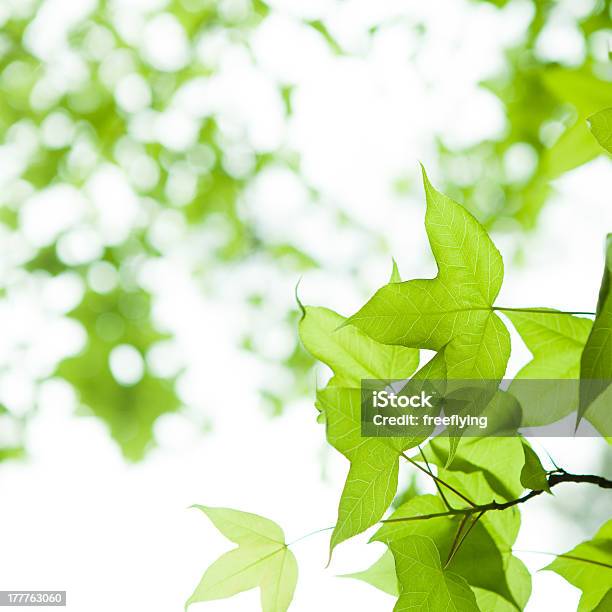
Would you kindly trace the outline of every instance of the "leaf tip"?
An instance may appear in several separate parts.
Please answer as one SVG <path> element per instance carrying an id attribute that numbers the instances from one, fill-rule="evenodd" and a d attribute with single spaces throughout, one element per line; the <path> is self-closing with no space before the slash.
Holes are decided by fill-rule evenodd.
<path id="1" fill-rule="evenodd" d="M 426 187 L 430 184 L 426 170 L 422 162 L 420 160 L 419 162 L 419 166 L 421 170 L 422 178 L 423 182 Z"/>
<path id="2" fill-rule="evenodd" d="M 336 546 L 339 542 L 335 541 L 334 536 L 336 532 L 334 528 L 334 531 L 330 539 L 329 549 L 329 553 L 327 562 L 324 569 L 328 569 L 331 563 L 332 559 L 333 552 Z"/>
<path id="3" fill-rule="evenodd" d="M 437 190 L 435 188 L 430 181 L 425 168 L 423 164 L 419 162 L 421 170 L 424 189 L 428 205 L 430 202 L 430 198 L 433 192 L 433 195 L 438 194 Z"/>
<path id="4" fill-rule="evenodd" d="M 301 313 L 301 315 L 300 322 L 304 319 L 306 315 L 306 311 L 305 307 L 300 299 L 299 294 L 299 286 L 302 280 L 302 277 L 300 277 L 297 282 L 295 286 L 294 293 L 296 302 Z"/>
<path id="5" fill-rule="evenodd" d="M 576 435 L 579 427 L 584 413 L 586 410 L 584 407 L 583 409 L 578 411 L 574 428 L 574 432 L 573 433 L 575 437 Z"/>
<path id="6" fill-rule="evenodd" d="M 398 265 L 395 259 L 395 258 L 392 257 L 392 271 L 390 277 L 389 283 L 397 283 L 402 282 L 400 273 Z"/>

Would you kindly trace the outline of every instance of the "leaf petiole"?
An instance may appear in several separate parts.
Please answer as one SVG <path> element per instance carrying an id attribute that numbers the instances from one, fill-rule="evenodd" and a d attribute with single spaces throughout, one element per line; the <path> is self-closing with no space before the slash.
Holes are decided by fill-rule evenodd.
<path id="1" fill-rule="evenodd" d="M 594 316 L 597 314 L 595 312 L 583 311 L 564 311 L 548 309 L 529 308 L 513 307 L 493 306 L 491 310 L 504 312 L 505 311 L 516 312 L 520 312 L 542 314 L 556 314 L 579 315 Z"/>

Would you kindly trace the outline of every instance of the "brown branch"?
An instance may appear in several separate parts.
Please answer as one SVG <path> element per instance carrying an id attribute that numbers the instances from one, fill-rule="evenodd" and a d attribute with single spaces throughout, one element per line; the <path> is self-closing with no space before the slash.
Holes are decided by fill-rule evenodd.
<path id="1" fill-rule="evenodd" d="M 551 487 L 561 482 L 590 483 L 606 489 L 612 489 L 612 480 L 609 480 L 601 476 L 593 475 L 577 475 L 566 472 L 565 470 L 560 469 L 553 473 L 549 477 L 549 486 Z"/>
<path id="2" fill-rule="evenodd" d="M 390 523 L 421 520 L 452 516 L 461 516 L 479 513 L 483 514 L 489 511 L 501 511 L 526 502 L 531 499 L 543 493 L 543 489 L 530 491 L 526 494 L 516 499 L 501 503 L 494 501 L 487 504 L 475 505 L 465 508 L 453 509 L 443 512 L 417 516 L 386 519 L 382 520 L 383 523 Z M 580 483 L 590 483 L 605 489 L 612 489 L 612 481 L 601 476 L 591 475 L 577 475 L 566 472 L 563 470 L 559 470 L 549 474 L 547 479 L 549 488 L 565 482 Z"/>

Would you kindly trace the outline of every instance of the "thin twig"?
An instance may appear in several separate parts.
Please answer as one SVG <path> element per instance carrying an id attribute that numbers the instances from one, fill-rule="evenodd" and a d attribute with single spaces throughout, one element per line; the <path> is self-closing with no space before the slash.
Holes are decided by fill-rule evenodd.
<path id="1" fill-rule="evenodd" d="M 482 511 L 474 518 L 469 526 L 455 547 L 451 554 L 450 554 L 445 567 L 447 567 L 450 563 L 459 550 L 461 546 L 473 528 L 482 516 L 484 515 L 485 511 Z"/>
<path id="2" fill-rule="evenodd" d="M 544 449 L 549 459 L 554 466 L 557 471 L 561 472 L 565 471 L 560 468 L 559 467 L 551 455 L 548 451 L 549 450 Z"/>
<path id="3" fill-rule="evenodd" d="M 446 569 L 451 561 L 454 555 L 455 549 L 459 540 L 465 525 L 471 515 L 465 514 L 462 519 L 458 526 L 456 533 L 454 537 L 446 560 L 444 565 L 444 569 Z"/>
<path id="4" fill-rule="evenodd" d="M 379 523 L 394 523 L 410 521 L 426 520 L 436 518 L 458 516 L 464 516 L 462 523 L 465 523 L 466 519 L 475 514 L 478 514 L 455 548 L 454 555 L 478 520 L 489 510 L 503 510 L 527 501 L 532 498 L 544 492 L 543 490 L 533 490 L 517 499 L 502 503 L 494 501 L 483 505 L 476 505 L 466 508 L 452 509 L 444 512 L 408 517 L 384 519 Z M 560 468 L 555 472 L 548 473 L 548 487 L 553 487 L 563 482 L 586 483 L 594 484 L 605 489 L 612 489 L 612 481 L 600 476 L 592 475 L 579 475 L 571 474 Z M 606 563 L 566 554 L 558 554 L 540 551 L 513 549 L 518 552 L 557 556 L 611 568 L 612 566 Z M 290 546 L 304 539 L 322 532 L 334 529 L 335 525 L 311 532 L 285 545 Z M 427 471 L 404 455 L 409 461 L 427 473 Z M 441 481 L 442 484 L 450 488 L 448 484 Z M 450 563 L 451 557 L 446 563 Z"/>
<path id="5" fill-rule="evenodd" d="M 400 454 L 409 462 L 420 470 L 434 479 L 438 483 L 444 486 L 469 504 L 473 507 L 476 507 L 476 504 L 455 488 L 438 477 L 429 472 L 415 461 L 403 452 Z"/>
<path id="6" fill-rule="evenodd" d="M 316 530 L 306 534 L 289 543 L 286 544 L 287 547 L 291 546 L 302 540 L 314 535 L 327 531 L 331 530 L 335 528 L 335 525 L 332 526 Z"/>
<path id="7" fill-rule="evenodd" d="M 544 555 L 570 559 L 600 566 L 612 569 L 612 564 L 604 562 L 563 553 L 560 554 L 542 551 L 531 550 L 517 549 L 513 549 L 512 552 Z"/>
<path id="8" fill-rule="evenodd" d="M 453 509 L 447 499 L 439 482 L 434 477 L 434 482 L 439 493 L 445 505 L 448 510 L 452 510 Z M 419 444 L 418 449 L 427 467 L 429 474 L 433 478 L 434 476 L 433 471 L 420 445 Z"/>
<path id="9" fill-rule="evenodd" d="M 508 307 L 497 306 L 493 306 L 491 310 L 500 311 L 523 312 L 527 313 L 546 314 L 557 314 L 580 315 L 585 315 L 594 316 L 597 314 L 595 312 L 583 311 L 569 311 L 551 310 L 532 308 Z"/>

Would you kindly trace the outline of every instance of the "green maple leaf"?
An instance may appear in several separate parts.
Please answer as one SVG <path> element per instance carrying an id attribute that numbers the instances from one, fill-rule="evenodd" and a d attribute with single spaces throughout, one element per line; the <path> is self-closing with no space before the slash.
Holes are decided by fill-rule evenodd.
<path id="1" fill-rule="evenodd" d="M 495 592 L 518 609 L 518 605 L 506 578 L 506 568 L 511 554 L 506 554 L 504 540 L 496 531 L 490 532 L 487 523 L 479 522 L 474 526 L 449 564 L 448 569 L 465 579 L 470 585 Z M 384 523 L 371 540 L 382 541 L 391 547 L 396 541 L 417 536 L 426 536 L 434 542 L 442 559 L 447 559 L 453 545 L 460 523 L 460 517 L 444 516 L 425 520 L 412 520 Z M 446 512 L 446 507 L 440 498 L 432 495 L 425 495 L 414 498 L 398 508 L 389 518 L 393 521 L 403 518 L 442 513 Z"/>
<path id="2" fill-rule="evenodd" d="M 492 304 L 500 289 L 503 276 L 503 263 L 500 255 L 483 228 L 465 209 L 434 189 L 423 172 L 427 201 L 426 228 L 439 271 L 436 279 L 389 283 L 358 313 L 346 321 L 328 309 L 305 308 L 299 334 L 307 350 L 332 368 L 334 376 L 327 389 L 318 394 L 318 407 L 325 413 L 328 441 L 348 458 L 351 464 L 340 502 L 338 520 L 330 541 L 330 553 L 337 544 L 363 531 L 380 519 L 396 493 L 399 454 L 423 440 L 426 436 L 402 440 L 362 438 L 360 428 L 360 393 L 355 389 L 363 378 L 393 379 L 408 377 L 416 365 L 416 356 L 406 350 L 423 347 L 438 351 L 436 357 L 419 372 L 422 378 L 439 379 L 450 377 L 502 378 L 511 349 L 508 332 L 493 310 Z M 449 459 L 456 449 L 458 443 L 453 439 Z M 400 277 L 394 265 L 392 281 Z"/>
<path id="3" fill-rule="evenodd" d="M 430 538 L 417 535 L 393 542 L 390 547 L 394 557 L 399 585 L 400 594 L 393 612 L 439 611 L 470 612 L 479 612 L 474 593 L 465 580 L 453 572 L 443 569 L 437 548 Z"/>
<path id="4" fill-rule="evenodd" d="M 571 379 L 579 377 L 580 357 L 593 323 L 588 319 L 578 317 L 549 309 L 542 308 L 540 312 L 532 311 L 528 312 L 506 311 L 505 313 L 519 333 L 533 356 L 532 360 L 519 371 L 515 378 L 542 379 L 552 379 L 556 378 Z"/>
<path id="5" fill-rule="evenodd" d="M 410 376 L 418 364 L 418 351 L 404 347 L 383 345 L 375 341 L 355 327 L 343 326 L 345 319 L 327 308 L 305 307 L 299 330 L 301 339 L 307 350 L 333 370 L 334 376 L 326 388 L 317 393 L 317 405 L 325 416 L 327 441 L 350 461 L 350 467 L 340 500 L 337 521 L 330 542 L 330 555 L 336 545 L 368 528 L 380 519 L 393 500 L 397 489 L 399 455 L 403 449 L 412 447 L 427 438 L 427 434 L 407 439 L 361 438 L 361 392 L 359 387 L 362 379 L 404 379 Z M 443 359 L 439 357 L 428 363 L 418 374 L 423 378 L 443 379 L 445 373 Z"/>
<path id="6" fill-rule="evenodd" d="M 523 609 L 531 593 L 531 578 L 529 572 L 521 561 L 512 555 L 512 547 L 520 529 L 520 514 L 517 508 L 511 508 L 505 511 L 485 514 L 469 533 L 447 568 L 465 579 L 475 591 L 478 600 L 494 602 L 490 605 L 479 605 L 484 610 L 510 610 Z M 387 543 L 415 535 L 426 536 L 434 541 L 442 559 L 447 558 L 457 533 L 459 518 L 446 516 L 426 520 L 386 522 L 371 539 Z M 485 504 L 496 498 L 496 492 L 489 484 L 483 472 L 478 471 L 469 473 L 440 470 L 439 477 L 478 504 Z M 398 508 L 390 518 L 395 519 L 445 512 L 446 508 L 439 496 L 423 495 L 414 498 Z M 466 507 L 466 501 L 448 489 L 445 494 L 450 504 L 457 508 Z"/>
<path id="7" fill-rule="evenodd" d="M 593 539 L 582 543 L 570 551 L 559 556 L 544 569 L 553 571 L 560 575 L 573 585 L 580 589 L 582 593 L 577 612 L 587 612 L 593 610 L 607 594 L 612 583 L 612 519 L 601 527 Z"/>
<path id="8" fill-rule="evenodd" d="M 524 440 L 523 443 L 523 450 L 525 459 L 523 467 L 521 471 L 520 479 L 521 483 L 525 488 L 533 490 L 544 490 L 551 493 L 547 478 L 547 473 L 544 469 L 537 454 L 533 450 Z"/>
<path id="9" fill-rule="evenodd" d="M 506 570 L 506 579 L 517 599 L 522 602 L 521 606 L 518 610 L 523 610 L 531 593 L 531 575 L 523 563 L 515 557 L 510 557 Z M 516 606 L 495 592 L 475 587 L 471 587 L 475 594 L 479 609 L 488 612 L 516 612 Z"/>
<path id="10" fill-rule="evenodd" d="M 609 612 L 612 608 L 612 587 L 601 600 L 597 606 L 592 612 Z"/>
<path id="11" fill-rule="evenodd" d="M 451 542 L 453 535 L 454 521 L 452 517 L 445 516 L 424 521 L 409 521 L 385 522 L 372 537 L 370 541 L 379 541 L 388 545 L 395 540 L 400 540 L 409 536 L 418 535 L 426 536 L 437 542 L 440 548 L 443 542 Z M 446 511 L 443 501 L 435 495 L 427 494 L 414 497 L 396 509 L 389 518 L 394 521 L 398 519 L 430 514 L 435 514 Z"/>
<path id="12" fill-rule="evenodd" d="M 361 437 L 361 389 L 351 389 L 329 386 L 318 393 L 318 405 L 326 414 L 326 430 L 328 442 L 350 461 L 349 471 L 339 504 L 337 521 L 330 542 L 330 557 L 333 550 L 338 544 L 362 532 L 379 521 L 393 500 L 397 490 L 399 458 L 403 450 L 417 446 L 430 435 L 431 431 L 420 432 L 411 437 L 401 438 Z M 418 371 L 412 380 L 425 379 L 440 380 L 444 375 L 443 352 Z"/>
<path id="13" fill-rule="evenodd" d="M 608 234 L 606 249 L 606 260 L 596 313 L 596 317 L 582 354 L 580 369 L 580 399 L 577 420 L 577 425 L 589 407 L 609 386 L 612 379 L 612 294 L 610 290 L 610 277 L 612 273 L 612 234 Z"/>
<path id="14" fill-rule="evenodd" d="M 450 442 L 448 438 L 439 436 L 430 441 L 424 450 L 429 461 L 448 470 L 462 474 L 477 471 L 482 472 L 497 498 L 502 497 L 506 500 L 515 499 L 522 492 L 524 488 L 520 481 L 520 475 L 524 459 L 521 440 L 517 437 L 503 437 L 465 438 L 452 463 L 449 462 Z M 420 457 L 414 457 L 417 461 Z"/>
<path id="15" fill-rule="evenodd" d="M 244 591 L 259 587 L 261 591 L 261 604 L 263 612 L 285 612 L 290 605 L 297 581 L 298 569 L 294 555 L 287 547 L 282 529 L 274 522 L 258 515 L 227 508 L 216 508 L 201 506 L 195 506 L 207 515 L 217 528 L 238 547 L 224 554 L 207 569 L 200 582 L 186 604 L 186 609 L 193 603 L 226 598 Z"/>
<path id="16" fill-rule="evenodd" d="M 391 595 L 397 597 L 399 593 L 394 557 L 391 551 L 388 548 L 379 559 L 368 568 L 360 572 L 353 573 L 340 576 L 346 578 L 351 578 L 363 581 Z"/>
<path id="17" fill-rule="evenodd" d="M 464 543 L 469 545 L 467 550 L 457 553 L 450 568 L 466 578 L 475 592 L 479 608 L 484 611 L 506 612 L 524 609 L 531 594 L 531 574 L 522 561 L 511 553 L 520 529 L 520 511 L 515 507 L 501 512 L 487 513 L 479 520 L 495 544 L 501 556 L 504 573 L 504 579 L 495 576 L 494 565 L 488 566 L 483 572 L 483 566 L 473 562 L 480 558 L 479 548 L 488 545 L 485 539 L 470 543 L 471 533 Z M 485 504 L 498 496 L 489 482 L 485 472 L 466 473 L 457 471 L 441 470 L 439 475 L 446 482 L 478 504 Z M 449 502 L 456 507 L 464 507 L 466 503 L 451 491 L 447 495 Z M 477 580 L 471 582 L 470 571 L 477 575 Z"/>
<path id="18" fill-rule="evenodd" d="M 318 393 L 319 405 L 326 413 L 327 436 L 329 443 L 342 453 L 351 463 L 339 504 L 337 521 L 330 540 L 330 557 L 333 550 L 338 544 L 364 531 L 379 520 L 392 502 L 397 490 L 399 463 L 399 451 L 391 446 L 391 441 L 383 438 L 362 438 L 361 433 L 361 393 L 359 389 L 345 389 L 330 387 Z"/>
<path id="19" fill-rule="evenodd" d="M 373 565 L 363 571 L 340 576 L 361 580 L 390 595 L 398 597 L 399 593 L 396 570 L 392 552 L 388 549 Z M 506 574 L 509 584 L 513 590 L 522 590 L 521 599 L 525 605 L 531 592 L 531 575 L 522 562 L 515 557 L 511 557 L 506 568 Z M 516 612 L 517 606 L 495 592 L 477 587 L 471 586 L 476 598 L 478 609 L 490 612 Z M 597 611 L 603 612 L 609 608 L 603 607 Z"/>
<path id="20" fill-rule="evenodd" d="M 423 175 L 427 204 L 425 224 L 428 237 L 438 268 L 438 275 L 433 279 L 391 283 L 381 288 L 348 322 L 381 343 L 439 351 L 444 348 L 448 377 L 494 379 L 503 378 L 510 352 L 509 332 L 494 311 L 493 303 L 500 290 L 503 278 L 503 264 L 501 256 L 481 224 L 460 205 L 432 188 L 423 168 Z"/>
<path id="21" fill-rule="evenodd" d="M 548 309 L 538 309 L 542 312 L 528 312 L 506 311 L 505 313 L 511 321 L 532 354 L 534 358 L 520 370 L 515 378 L 520 381 L 524 379 L 540 379 L 537 398 L 531 388 L 520 382 L 511 384 L 509 392 L 517 398 L 523 407 L 522 426 L 539 426 L 558 421 L 575 409 L 578 399 L 578 388 L 571 385 L 559 385 L 556 381 L 560 379 L 578 379 L 580 374 L 580 359 L 592 325 L 591 320 Z"/>
<path id="22" fill-rule="evenodd" d="M 396 570 L 392 552 L 389 548 L 373 565 L 363 571 L 340 576 L 361 580 L 390 595 L 398 597 L 399 593 Z M 531 577 L 529 572 L 517 557 L 511 557 L 506 568 L 506 576 L 513 591 L 520 590 L 520 599 L 525 606 L 531 591 Z M 498 593 L 470 585 L 475 595 L 479 610 L 490 612 L 516 612 L 517 607 Z M 608 609 L 602 607 L 601 612 Z"/>
<path id="23" fill-rule="evenodd" d="M 510 508 L 502 512 L 488 512 L 480 519 L 480 523 L 484 526 L 504 558 L 509 555 L 518 535 L 520 527 L 520 511 L 516 508 Z M 477 504 L 485 504 L 498 497 L 496 490 L 489 482 L 486 473 L 479 471 L 468 473 L 444 469 L 439 472 L 441 478 Z M 466 503 L 450 490 L 446 496 L 453 507 L 465 507 Z"/>
<path id="24" fill-rule="evenodd" d="M 419 359 L 418 351 L 397 346 L 388 346 L 378 343 L 356 328 L 348 326 L 342 327 L 346 319 L 332 310 L 326 308 L 306 306 L 298 328 L 302 343 L 310 354 L 330 367 L 334 373 L 334 385 L 346 387 L 359 388 L 362 379 L 403 379 L 409 377 L 417 367 Z"/>
<path id="25" fill-rule="evenodd" d="M 608 108 L 591 115 L 588 119 L 588 124 L 593 134 L 601 146 L 610 153 L 612 153 L 612 108 Z"/>

